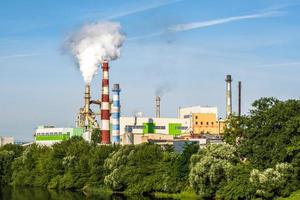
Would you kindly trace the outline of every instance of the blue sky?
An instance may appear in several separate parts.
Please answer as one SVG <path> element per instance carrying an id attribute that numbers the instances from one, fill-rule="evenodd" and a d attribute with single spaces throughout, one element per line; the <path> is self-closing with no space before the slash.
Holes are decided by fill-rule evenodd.
<path id="1" fill-rule="evenodd" d="M 178 106 L 204 105 L 217 106 L 222 117 L 225 112 L 225 74 L 233 74 L 233 92 L 234 108 L 236 112 L 237 81 L 243 81 L 243 113 L 247 113 L 253 101 L 261 97 L 273 96 L 280 99 L 299 98 L 300 81 L 299 77 L 300 67 L 300 1 L 278 0 L 219 1 L 199 0 L 167 0 L 163 1 L 153 0 L 142 1 L 138 0 L 123 0 L 50 1 L 30 0 L 26 1 L 2 0 L 0 6 L 0 135 L 12 135 L 21 140 L 30 140 L 35 127 L 42 124 L 52 124 L 58 126 L 74 126 L 75 115 L 83 103 L 84 81 L 74 61 L 63 49 L 63 43 L 67 36 L 84 24 L 105 20 L 118 21 L 127 37 L 119 60 L 111 62 L 111 83 L 121 83 L 122 115 L 130 115 L 140 110 L 147 116 L 154 116 L 155 90 L 162 86 L 170 89 L 162 98 L 162 117 L 176 117 Z M 100 73 L 92 81 L 93 97 L 98 98 L 100 94 Z"/>

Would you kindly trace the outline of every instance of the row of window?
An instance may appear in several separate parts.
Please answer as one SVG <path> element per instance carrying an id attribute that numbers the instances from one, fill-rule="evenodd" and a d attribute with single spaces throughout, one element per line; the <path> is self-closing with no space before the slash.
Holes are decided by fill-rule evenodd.
<path id="1" fill-rule="evenodd" d="M 126 124 L 125 129 L 142 129 L 145 127 L 143 126 L 135 126 L 127 125 Z M 157 130 L 165 130 L 166 128 L 166 126 L 154 126 L 153 128 Z M 174 128 L 177 130 L 185 130 L 189 127 L 183 126 L 178 126 Z"/>
<path id="2" fill-rule="evenodd" d="M 199 125 L 203 125 L 205 123 L 201 121 L 199 124 L 197 120 L 195 123 L 195 125 L 201 124 Z M 214 123 L 215 122 L 206 122 L 206 125 L 212 125 L 213 127 Z M 215 123 L 218 124 L 218 122 Z"/>
<path id="3" fill-rule="evenodd" d="M 185 130 L 189 127 L 183 126 L 178 126 L 174 128 L 177 130 Z"/>
<path id="4" fill-rule="evenodd" d="M 140 125 L 141 126 L 135 125 L 137 126 L 127 125 L 126 124 L 125 129 L 131 128 L 129 129 L 144 129 L 144 126 Z M 155 126 L 152 128 L 157 129 L 166 129 L 166 127 L 164 126 Z"/>
<path id="5" fill-rule="evenodd" d="M 39 136 L 54 136 L 63 135 L 63 133 L 61 132 L 49 132 L 45 133 L 37 133 L 34 135 Z M 71 132 L 67 132 L 68 136 L 70 133 Z"/>

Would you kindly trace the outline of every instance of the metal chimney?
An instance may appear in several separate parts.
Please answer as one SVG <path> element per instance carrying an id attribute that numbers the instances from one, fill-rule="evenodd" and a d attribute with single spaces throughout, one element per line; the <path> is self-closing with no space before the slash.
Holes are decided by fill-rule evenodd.
<path id="1" fill-rule="evenodd" d="M 89 125 L 89 121 L 88 117 L 90 113 L 90 98 L 91 100 L 90 91 L 90 85 L 88 84 L 86 84 L 85 87 L 84 105 L 84 125 L 86 129 L 87 129 Z"/>
<path id="2" fill-rule="evenodd" d="M 88 114 L 90 111 L 90 98 L 91 100 L 90 91 L 90 86 L 91 85 L 87 84 L 85 86 L 85 92 L 84 103 L 85 101 L 84 106 L 84 111 L 85 115 L 89 115 Z"/>
<path id="3" fill-rule="evenodd" d="M 228 118 L 232 113 L 232 95 L 231 84 L 232 80 L 231 75 L 226 75 L 226 80 L 225 78 L 226 84 L 226 118 Z"/>
<path id="4" fill-rule="evenodd" d="M 238 116 L 241 116 L 241 94 L 242 84 L 240 80 L 238 83 Z"/>
<path id="5" fill-rule="evenodd" d="M 119 144 L 120 142 L 120 90 L 119 84 L 114 84 L 113 87 L 113 96 L 112 113 L 112 143 Z"/>
<path id="6" fill-rule="evenodd" d="M 156 96 L 156 118 L 160 118 L 160 100 L 161 100 L 159 96 Z"/>
<path id="7" fill-rule="evenodd" d="M 101 127 L 102 143 L 105 144 L 109 144 L 110 142 L 110 109 L 109 90 L 109 67 L 108 62 L 106 59 L 102 64 L 102 70 L 103 74 L 102 79 L 102 83 L 101 110 Z"/>

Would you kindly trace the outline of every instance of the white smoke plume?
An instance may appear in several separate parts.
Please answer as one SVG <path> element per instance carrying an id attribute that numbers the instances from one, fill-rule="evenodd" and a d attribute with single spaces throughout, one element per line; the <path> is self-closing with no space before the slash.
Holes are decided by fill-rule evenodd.
<path id="1" fill-rule="evenodd" d="M 72 34 L 68 41 L 68 46 L 76 59 L 79 65 L 80 70 L 82 73 L 85 82 L 88 84 L 90 83 L 98 68 L 101 63 L 105 60 L 114 60 L 120 57 L 120 49 L 126 37 L 121 33 L 121 27 L 119 23 L 111 22 L 99 22 L 97 23 L 89 24 L 85 25 L 78 31 Z"/>

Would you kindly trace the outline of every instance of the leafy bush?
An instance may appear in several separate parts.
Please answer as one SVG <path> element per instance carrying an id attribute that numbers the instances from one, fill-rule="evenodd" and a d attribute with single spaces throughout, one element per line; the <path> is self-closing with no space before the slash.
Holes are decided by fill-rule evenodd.
<path id="1" fill-rule="evenodd" d="M 227 181 L 229 178 L 229 176 L 238 160 L 236 154 L 236 148 L 228 144 L 219 144 L 217 145 L 213 144 L 206 147 L 208 148 L 200 149 L 197 154 L 193 155 L 191 158 L 192 167 L 190 172 L 189 179 L 191 187 L 201 196 L 205 198 L 212 198 L 215 194 L 217 190 L 221 187 L 222 183 Z"/>

